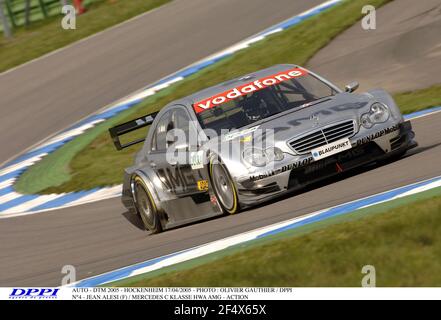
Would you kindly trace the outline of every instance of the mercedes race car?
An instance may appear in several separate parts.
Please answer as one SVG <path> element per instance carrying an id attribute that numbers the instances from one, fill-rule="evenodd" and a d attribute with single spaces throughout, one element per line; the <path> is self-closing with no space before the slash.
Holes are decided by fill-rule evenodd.
<path id="1" fill-rule="evenodd" d="M 122 197 L 122 202 L 128 210 L 140 215 L 145 227 L 153 233 L 213 216 L 238 213 L 242 209 L 255 205 L 318 181 L 363 166 L 388 159 L 398 158 L 416 145 L 411 123 L 404 120 L 392 97 L 386 91 L 378 89 L 359 94 L 354 93 L 359 84 L 354 82 L 346 86 L 344 91 L 311 71 L 296 65 L 277 65 L 209 88 L 169 104 L 156 113 L 138 118 L 110 129 L 110 134 L 118 150 L 143 142 L 143 148 L 137 153 L 133 165 L 125 170 Z M 147 137 L 123 143 L 119 138 L 125 134 L 149 126 Z"/>

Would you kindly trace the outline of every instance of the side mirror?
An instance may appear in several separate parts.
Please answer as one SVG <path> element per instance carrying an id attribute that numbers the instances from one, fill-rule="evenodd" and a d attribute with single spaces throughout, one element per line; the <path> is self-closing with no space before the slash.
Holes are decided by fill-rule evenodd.
<path id="1" fill-rule="evenodd" d="M 355 81 L 350 83 L 345 86 L 345 92 L 350 93 L 354 92 L 355 91 L 359 88 L 359 83 Z"/>

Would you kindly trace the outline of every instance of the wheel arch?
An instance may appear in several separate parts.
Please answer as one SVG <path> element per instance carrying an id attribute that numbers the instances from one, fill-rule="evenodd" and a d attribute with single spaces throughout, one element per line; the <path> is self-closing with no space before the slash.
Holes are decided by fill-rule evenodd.
<path id="1" fill-rule="evenodd" d="M 150 177 L 144 171 L 140 170 L 136 170 L 131 174 L 130 181 L 130 190 L 134 205 L 136 201 L 134 189 L 134 184 L 138 178 L 141 183 L 142 183 L 148 193 L 148 196 L 151 197 L 152 204 L 157 212 L 160 218 L 160 223 L 164 229 L 167 222 L 165 215 L 165 212 L 163 207 L 158 193 Z M 136 209 L 136 204 L 135 207 Z"/>
<path id="2" fill-rule="evenodd" d="M 234 178 L 231 174 L 230 170 L 225 162 L 217 153 L 211 152 L 208 156 L 208 174 L 210 181 L 211 186 L 212 184 L 212 191 L 215 195 L 216 194 L 213 182 L 212 171 L 212 163 L 214 159 L 219 159 L 219 161 L 226 169 L 234 189 L 235 193 L 235 201 L 236 203 L 233 212 L 229 212 L 231 211 L 224 209 L 230 214 L 234 214 L 239 212 L 240 210 L 241 204 L 238 189 L 237 183 Z M 218 202 L 219 204 L 219 199 Z"/>

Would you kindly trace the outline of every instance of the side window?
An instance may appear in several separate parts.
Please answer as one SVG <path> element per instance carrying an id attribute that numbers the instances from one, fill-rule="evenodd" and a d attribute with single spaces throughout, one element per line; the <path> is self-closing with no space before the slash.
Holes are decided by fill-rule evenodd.
<path id="1" fill-rule="evenodd" d="M 172 121 L 174 124 L 174 128 L 177 129 L 182 130 L 187 138 L 187 140 L 189 136 L 190 124 L 190 119 L 186 111 L 180 108 L 173 111 L 172 116 Z"/>
<path id="2" fill-rule="evenodd" d="M 166 149 L 166 136 L 170 122 L 170 112 L 166 112 L 161 118 L 158 123 L 155 129 L 155 131 L 152 138 L 151 150 L 154 151 L 165 151 Z"/>
<path id="3" fill-rule="evenodd" d="M 174 128 L 180 130 L 179 137 L 182 137 L 180 142 L 185 142 L 186 145 L 191 148 L 197 147 L 199 143 L 197 137 L 198 137 L 197 126 L 192 120 L 190 116 L 186 110 L 181 108 L 176 108 L 172 113 L 171 118 L 174 125 Z M 184 133 L 185 137 L 185 141 L 182 141 L 183 137 L 182 132 Z"/>

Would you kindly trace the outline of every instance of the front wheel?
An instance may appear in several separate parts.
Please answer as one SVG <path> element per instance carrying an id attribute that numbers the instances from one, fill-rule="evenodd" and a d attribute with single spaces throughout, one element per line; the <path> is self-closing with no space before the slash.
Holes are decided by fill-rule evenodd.
<path id="1" fill-rule="evenodd" d="M 162 232 L 162 228 L 157 210 L 153 199 L 144 182 L 141 178 L 137 176 L 134 180 L 134 197 L 136 209 L 140 216 L 146 229 L 153 234 Z"/>
<path id="2" fill-rule="evenodd" d="M 239 211 L 239 207 L 237 191 L 235 186 L 227 169 L 224 164 L 215 159 L 210 162 L 210 175 L 213 188 L 215 194 L 217 199 L 221 206 L 224 212 L 230 214 L 234 214 Z"/>

